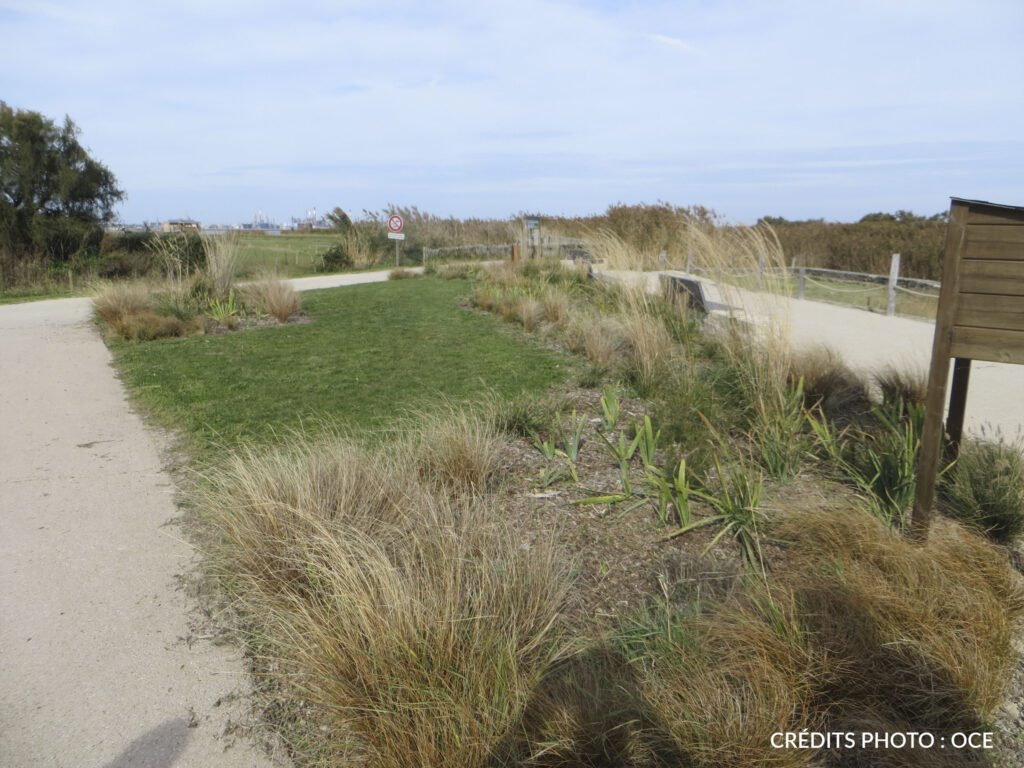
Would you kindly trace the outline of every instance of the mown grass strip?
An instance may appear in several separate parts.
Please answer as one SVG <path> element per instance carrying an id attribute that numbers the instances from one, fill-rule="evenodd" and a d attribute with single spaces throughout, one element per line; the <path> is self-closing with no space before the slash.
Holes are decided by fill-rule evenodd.
<path id="1" fill-rule="evenodd" d="M 200 451 L 245 442 L 267 442 L 292 429 L 328 423 L 365 436 L 388 427 L 398 415 L 443 399 L 466 401 L 490 391 L 502 399 L 526 392 L 540 392 L 571 375 L 576 363 L 502 327 L 500 321 L 460 307 L 468 288 L 461 281 L 396 281 L 306 293 L 303 305 L 312 322 L 229 334 L 111 345 L 125 378 L 140 402 L 164 423 L 184 428 Z"/>

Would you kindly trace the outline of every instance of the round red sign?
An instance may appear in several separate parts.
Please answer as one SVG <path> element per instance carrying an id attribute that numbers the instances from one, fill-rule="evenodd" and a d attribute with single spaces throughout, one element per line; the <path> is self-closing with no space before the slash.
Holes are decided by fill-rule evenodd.
<path id="1" fill-rule="evenodd" d="M 397 233 L 402 232 L 404 225 L 404 220 L 399 214 L 394 214 L 390 216 L 387 224 L 389 231 Z"/>

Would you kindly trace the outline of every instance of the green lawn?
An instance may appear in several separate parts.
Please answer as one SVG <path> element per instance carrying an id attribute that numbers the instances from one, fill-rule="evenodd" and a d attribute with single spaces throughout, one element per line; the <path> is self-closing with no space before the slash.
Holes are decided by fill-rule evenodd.
<path id="1" fill-rule="evenodd" d="M 112 345 L 121 368 L 136 397 L 164 423 L 185 428 L 201 451 L 245 441 L 266 442 L 293 428 L 316 428 L 325 421 L 364 434 L 392 424 L 396 416 L 416 407 L 427 407 L 440 399 L 465 400 L 492 391 L 500 397 L 541 392 L 572 375 L 575 362 L 528 339 L 496 319 L 460 306 L 469 289 L 466 282 L 418 279 L 341 288 L 304 294 L 304 308 L 313 322 L 219 335 Z"/>
<path id="2" fill-rule="evenodd" d="M 250 276 L 262 270 L 269 269 L 285 276 L 299 276 L 312 274 L 323 252 L 340 240 L 337 235 L 330 233 L 296 233 L 270 236 L 260 232 L 244 232 L 239 235 L 240 256 L 239 254 L 240 276 Z"/>

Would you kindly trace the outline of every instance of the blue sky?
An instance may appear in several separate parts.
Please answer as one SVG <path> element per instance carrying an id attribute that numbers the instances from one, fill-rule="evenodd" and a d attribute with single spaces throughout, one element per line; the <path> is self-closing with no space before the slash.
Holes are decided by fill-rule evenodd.
<path id="1" fill-rule="evenodd" d="M 504 217 L 525 210 L 574 215 L 603 211 L 609 204 L 665 201 L 709 206 L 733 221 L 751 222 L 762 215 L 850 220 L 872 211 L 905 209 L 928 214 L 947 209 L 950 195 L 1024 205 L 1024 4 L 1017 0 L 866 0 L 680 1 L 470 2 L 268 2 L 0 0 L 0 98 L 17 107 L 76 120 L 85 145 L 116 174 L 128 197 L 119 210 L 125 222 L 192 216 L 208 224 L 248 221 L 258 209 L 282 222 L 311 208 L 380 209 L 391 201 L 443 215 Z"/>

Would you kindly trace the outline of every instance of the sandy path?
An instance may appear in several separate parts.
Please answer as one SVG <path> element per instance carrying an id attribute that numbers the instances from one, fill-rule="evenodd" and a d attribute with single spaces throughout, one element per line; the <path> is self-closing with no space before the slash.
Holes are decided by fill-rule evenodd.
<path id="1" fill-rule="evenodd" d="M 883 315 L 827 303 L 754 293 L 735 289 L 723 289 L 720 296 L 712 286 L 710 298 L 744 309 L 748 317 L 763 325 L 771 320 L 785 329 L 795 350 L 822 344 L 834 350 L 854 369 L 869 372 L 893 365 L 906 370 L 928 371 L 934 334 L 934 324 L 928 321 L 901 317 L 889 318 Z M 975 435 L 997 426 L 1008 438 L 1024 433 L 1024 366 L 975 361 L 972 366 L 964 429 Z M 658 287 L 658 274 L 605 271 L 609 276 L 634 282 L 641 279 L 652 291 Z"/>
<path id="2" fill-rule="evenodd" d="M 223 701 L 248 686 L 239 651 L 200 640 L 189 645 L 188 603 L 175 578 L 189 568 L 193 555 L 177 526 L 165 524 L 177 515 L 171 480 L 163 470 L 156 443 L 126 401 L 124 389 L 111 367 L 111 356 L 91 323 L 89 299 L 70 299 L 0 307 L 0 765 L 16 767 L 119 768 L 235 768 L 273 765 L 252 744 L 221 735 L 242 702 Z"/>

